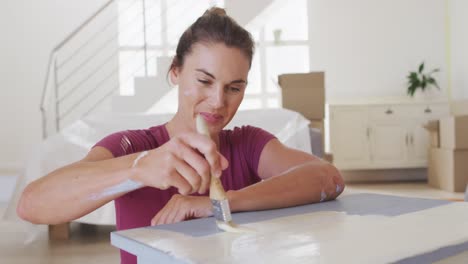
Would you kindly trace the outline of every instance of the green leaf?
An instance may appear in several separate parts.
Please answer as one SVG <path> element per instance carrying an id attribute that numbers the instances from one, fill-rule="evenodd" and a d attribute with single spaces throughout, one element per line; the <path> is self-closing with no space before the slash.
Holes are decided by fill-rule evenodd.
<path id="1" fill-rule="evenodd" d="M 422 72 L 424 68 L 424 62 L 420 64 L 419 69 L 419 73 L 423 73 Z"/>

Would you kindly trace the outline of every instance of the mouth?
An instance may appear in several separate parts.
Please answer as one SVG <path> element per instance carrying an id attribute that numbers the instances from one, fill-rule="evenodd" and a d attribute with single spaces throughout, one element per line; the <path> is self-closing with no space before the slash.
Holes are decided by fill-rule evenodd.
<path id="1" fill-rule="evenodd" d="M 223 117 L 222 115 L 206 112 L 201 112 L 199 113 L 207 123 L 212 124 L 218 124 L 223 121 Z"/>

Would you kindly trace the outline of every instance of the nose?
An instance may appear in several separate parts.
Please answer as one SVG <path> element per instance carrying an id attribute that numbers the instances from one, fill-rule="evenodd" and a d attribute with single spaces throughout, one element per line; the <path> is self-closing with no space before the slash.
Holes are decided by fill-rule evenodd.
<path id="1" fill-rule="evenodd" d="M 225 94 L 224 87 L 220 85 L 219 85 L 214 88 L 216 89 L 212 89 L 212 93 L 210 95 L 210 103 L 213 108 L 220 108 L 224 106 L 225 102 Z"/>

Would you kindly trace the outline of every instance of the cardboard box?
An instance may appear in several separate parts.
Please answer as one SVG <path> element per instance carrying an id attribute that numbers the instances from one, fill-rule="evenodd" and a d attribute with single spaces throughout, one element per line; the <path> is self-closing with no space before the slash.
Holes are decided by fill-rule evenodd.
<path id="1" fill-rule="evenodd" d="M 440 147 L 442 148 L 460 150 L 464 149 L 468 149 L 468 115 L 463 116 L 454 116 L 440 119 L 439 127 L 440 135 Z"/>
<path id="2" fill-rule="evenodd" d="M 468 100 L 456 100 L 451 102 L 451 106 L 452 114 L 455 116 L 468 115 Z"/>
<path id="3" fill-rule="evenodd" d="M 278 76 L 278 82 L 281 88 L 282 96 L 282 107 L 299 112 L 305 117 L 310 120 L 320 120 L 325 118 L 325 97 L 324 72 L 310 72 L 312 73 L 294 74 L 284 74 Z"/>
<path id="4" fill-rule="evenodd" d="M 468 150 L 456 150 L 437 148 L 432 148 L 429 153 L 428 182 L 430 186 L 453 192 L 464 192 L 468 182 Z"/>
<path id="5" fill-rule="evenodd" d="M 325 153 L 323 159 L 328 162 L 331 163 L 333 163 L 333 154 L 329 153 Z"/>
<path id="6" fill-rule="evenodd" d="M 441 147 L 440 146 L 440 141 L 439 124 L 439 120 L 430 120 L 432 121 L 428 121 L 424 126 L 424 127 L 429 133 L 430 143 L 430 147 L 435 148 Z"/>

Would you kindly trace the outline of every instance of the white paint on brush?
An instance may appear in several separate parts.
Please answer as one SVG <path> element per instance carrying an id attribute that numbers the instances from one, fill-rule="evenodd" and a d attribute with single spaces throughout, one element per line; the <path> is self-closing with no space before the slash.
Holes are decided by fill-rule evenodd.
<path id="1" fill-rule="evenodd" d="M 131 180 L 132 179 L 127 179 L 127 180 L 111 187 L 104 189 L 101 193 L 92 195 L 90 198 L 92 200 L 96 200 L 103 199 L 101 198 L 112 196 L 121 193 L 126 193 L 140 188 L 143 187 L 143 184 L 139 182 Z M 136 158 L 133 163 L 132 167 L 136 167 L 140 159 L 144 157 L 148 154 L 148 151 L 142 151 Z"/>
<path id="2" fill-rule="evenodd" d="M 160 230 L 152 228 L 144 228 L 121 231 L 122 235 L 130 237 L 187 263 L 289 263 L 391 263 L 399 260 L 439 249 L 439 248 L 462 243 L 468 240 L 468 204 L 459 202 L 411 213 L 391 217 L 366 215 L 349 215 L 343 212 L 326 211 L 286 217 L 244 225 L 257 232 L 245 233 L 234 233 L 224 232 L 202 237 L 194 237 L 171 231 Z"/>

